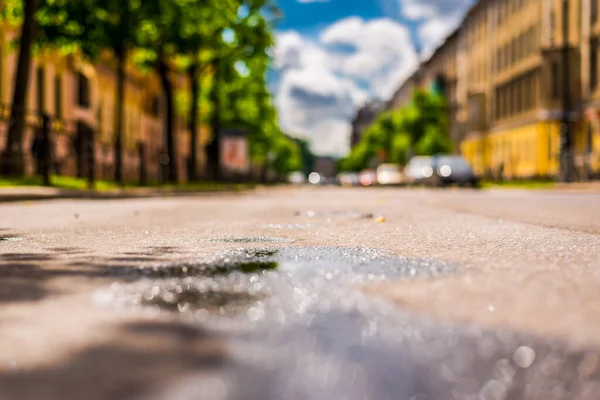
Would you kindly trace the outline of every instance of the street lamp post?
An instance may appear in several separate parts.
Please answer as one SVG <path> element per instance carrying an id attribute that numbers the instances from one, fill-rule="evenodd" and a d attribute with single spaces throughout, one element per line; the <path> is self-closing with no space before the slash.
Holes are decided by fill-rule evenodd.
<path id="1" fill-rule="evenodd" d="M 572 144 L 570 115 L 571 107 L 569 76 L 570 72 L 569 63 L 569 0 L 562 0 L 562 19 L 563 37 L 562 54 L 563 74 L 562 79 L 563 109 L 560 128 L 560 171 L 559 178 L 561 182 L 569 182 L 573 180 L 573 161 L 571 151 Z"/>

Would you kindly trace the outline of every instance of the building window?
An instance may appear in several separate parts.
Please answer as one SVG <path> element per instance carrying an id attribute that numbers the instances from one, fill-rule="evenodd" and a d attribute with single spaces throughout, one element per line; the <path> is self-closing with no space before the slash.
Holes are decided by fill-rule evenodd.
<path id="1" fill-rule="evenodd" d="M 98 136 L 103 139 L 105 138 L 104 125 L 103 104 L 101 100 L 97 111 L 97 124 Z"/>
<path id="2" fill-rule="evenodd" d="M 530 108 L 530 95 L 531 91 L 530 84 L 530 74 L 528 74 L 523 77 L 522 83 L 523 85 L 523 107 L 524 111 L 528 111 Z"/>
<path id="3" fill-rule="evenodd" d="M 508 90 L 508 86 L 505 85 L 502 89 L 502 97 L 503 101 L 502 108 L 502 114 L 503 118 L 507 118 L 509 114 L 509 100 L 508 96 L 509 94 Z"/>
<path id="4" fill-rule="evenodd" d="M 494 117 L 496 120 L 499 119 L 500 111 L 499 91 L 498 89 L 497 89 L 495 90 L 494 105 Z"/>
<path id="5" fill-rule="evenodd" d="M 535 106 L 535 98 L 536 94 L 535 81 L 535 72 L 528 74 L 528 91 L 527 89 L 528 97 L 528 109 L 533 109 Z"/>
<path id="6" fill-rule="evenodd" d="M 555 38 L 556 20 L 556 14 L 554 10 L 552 10 L 550 15 L 550 19 L 549 34 L 551 44 L 553 42 Z"/>
<path id="7" fill-rule="evenodd" d="M 478 124 L 479 120 L 479 106 L 478 99 L 474 98 L 472 98 L 470 102 L 470 118 L 471 124 L 475 125 Z"/>
<path id="8" fill-rule="evenodd" d="M 589 63 L 590 61 L 589 67 L 590 69 L 589 74 L 590 90 L 595 91 L 597 87 L 598 83 L 598 42 L 594 39 L 590 44 L 590 56 Z"/>
<path id="9" fill-rule="evenodd" d="M 3 77 L 4 65 L 3 48 L 1 44 L 0 45 L 0 106 L 2 106 L 3 100 Z"/>
<path id="10" fill-rule="evenodd" d="M 499 119 L 503 119 L 505 116 L 505 92 L 504 87 L 500 87 L 499 90 Z"/>
<path id="11" fill-rule="evenodd" d="M 551 81 L 550 83 L 551 89 L 551 96 L 554 100 L 558 98 L 560 94 L 559 85 L 559 66 L 558 62 L 554 61 L 551 65 L 550 77 Z"/>
<path id="12" fill-rule="evenodd" d="M 160 114 L 160 100 L 159 96 L 153 96 L 151 102 L 151 114 L 156 117 L 158 117 Z"/>
<path id="13" fill-rule="evenodd" d="M 45 108 L 45 72 L 43 67 L 39 66 L 37 69 L 36 80 L 36 84 L 37 106 L 37 113 L 43 113 Z"/>
<path id="14" fill-rule="evenodd" d="M 516 59 L 516 40 L 513 39 L 510 44 L 510 64 L 512 65 L 515 63 Z"/>
<path id="15" fill-rule="evenodd" d="M 54 94 L 55 112 L 55 116 L 58 120 L 62 118 L 62 77 L 58 74 L 56 74 L 54 80 L 54 87 L 55 89 Z"/>
<path id="16" fill-rule="evenodd" d="M 78 95 L 77 104 L 82 107 L 86 108 L 90 108 L 90 88 L 89 81 L 87 77 L 80 72 L 78 75 Z"/>
<path id="17" fill-rule="evenodd" d="M 517 113 L 521 113 L 523 110 L 523 94 L 522 87 L 523 87 L 521 78 L 520 80 L 519 78 L 515 83 L 515 87 L 516 107 L 515 106 L 516 110 Z"/>

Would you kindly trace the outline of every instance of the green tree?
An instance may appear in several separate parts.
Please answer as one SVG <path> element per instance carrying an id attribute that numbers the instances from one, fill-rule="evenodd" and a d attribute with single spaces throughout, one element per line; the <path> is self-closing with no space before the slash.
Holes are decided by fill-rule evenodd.
<path id="1" fill-rule="evenodd" d="M 366 129 L 360 142 L 341 163 L 341 167 L 350 170 L 358 170 L 368 167 L 376 156 L 383 154 L 382 162 L 390 162 L 405 165 L 411 152 L 420 155 L 430 155 L 449 152 L 453 148 L 447 132 L 446 110 L 443 98 L 436 94 L 421 90 L 416 90 L 410 104 L 400 109 L 381 113 L 376 119 L 374 123 Z"/>
<path id="2" fill-rule="evenodd" d="M 38 0 L 28 0 L 23 3 L 17 0 L 5 0 L 2 11 L 3 20 L 7 19 L 18 20 L 22 15 L 22 20 L 19 53 L 14 90 L 12 99 L 10 123 L 6 139 L 5 149 L 0 160 L 0 172 L 6 175 L 19 176 L 25 173 L 23 153 L 23 135 L 26 113 L 26 96 L 28 88 L 31 62 L 31 50 L 36 32 L 35 14 L 38 8 Z"/>
<path id="3" fill-rule="evenodd" d="M 39 45 L 45 47 L 61 47 L 71 50 L 76 48 L 90 61 L 97 61 L 103 51 L 110 51 L 115 61 L 116 72 L 114 138 L 115 172 L 115 182 L 123 183 L 123 163 L 122 159 L 123 141 L 123 128 L 125 124 L 125 112 L 126 68 L 131 52 L 137 45 L 138 30 L 142 23 L 141 12 L 142 0 L 41 0 L 38 18 L 40 28 Z"/>
<path id="4" fill-rule="evenodd" d="M 311 149 L 308 141 L 304 139 L 296 138 L 296 142 L 300 153 L 301 160 L 302 172 L 307 176 L 312 172 L 314 168 L 315 156 Z"/>
<path id="5" fill-rule="evenodd" d="M 260 159 L 264 165 L 268 151 L 267 131 L 273 128 L 270 118 L 273 114 L 269 109 L 270 96 L 266 88 L 265 74 L 269 63 L 268 50 L 274 43 L 271 31 L 271 27 L 264 14 L 265 7 L 270 5 L 264 0 L 238 0 L 235 14 L 228 29 L 223 29 L 220 34 L 216 35 L 211 58 L 211 69 L 213 77 L 209 96 L 213 105 L 211 119 L 211 140 L 207 148 L 207 165 L 211 179 L 219 179 L 220 169 L 219 133 L 222 126 L 245 128 L 249 134 L 251 160 L 255 162 Z"/>

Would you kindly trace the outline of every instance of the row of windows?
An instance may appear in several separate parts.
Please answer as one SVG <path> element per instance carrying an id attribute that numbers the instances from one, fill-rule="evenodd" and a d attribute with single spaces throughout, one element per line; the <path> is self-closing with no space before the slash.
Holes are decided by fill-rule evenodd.
<path id="1" fill-rule="evenodd" d="M 497 88 L 495 94 L 495 118 L 499 119 L 511 117 L 518 114 L 529 111 L 535 108 L 538 102 L 537 95 L 539 88 L 539 74 L 537 70 L 523 75 L 512 81 Z"/>
<path id="2" fill-rule="evenodd" d="M 539 43 L 539 30 L 536 24 L 520 34 L 515 38 L 497 50 L 496 54 L 495 71 L 499 72 L 511 66 L 532 54 L 538 49 Z"/>
<path id="3" fill-rule="evenodd" d="M 0 45 L 0 105 L 3 105 L 4 101 L 4 90 L 3 83 L 4 63 L 4 52 L 1 42 Z"/>
<path id="4" fill-rule="evenodd" d="M 487 70 L 487 63 L 484 61 L 475 61 L 469 69 L 468 78 L 474 83 L 480 83 L 486 80 L 488 75 Z"/>
<path id="5" fill-rule="evenodd" d="M 477 41 L 482 42 L 486 34 L 487 25 L 485 22 L 485 18 L 479 18 L 479 19 L 468 24 L 467 31 L 467 48 L 470 49 L 474 46 Z"/>
<path id="6" fill-rule="evenodd" d="M 46 82 L 45 69 L 41 66 L 37 68 L 36 77 L 36 110 L 41 111 L 46 110 L 45 98 Z M 54 76 L 54 107 L 55 117 L 59 119 L 63 117 L 63 103 L 62 105 L 63 91 L 62 77 L 59 73 Z"/>
<path id="7" fill-rule="evenodd" d="M 511 23 L 511 18 L 509 16 L 522 8 L 525 4 L 526 0 L 505 0 L 498 5 L 497 21 L 498 25 L 505 23 Z"/>
<path id="8" fill-rule="evenodd" d="M 524 31 L 515 38 L 497 50 L 495 56 L 495 61 L 492 65 L 494 73 L 500 72 L 512 66 L 534 53 L 539 47 L 539 28 L 537 24 Z M 469 76 L 476 82 L 481 82 L 486 80 L 488 75 L 487 66 L 486 62 L 477 62 L 471 69 Z"/>
<path id="9" fill-rule="evenodd" d="M 598 85 L 598 41 L 599 40 L 595 39 L 590 42 L 590 56 L 589 61 L 590 77 L 589 84 L 591 91 L 595 91 Z"/>
<path id="10" fill-rule="evenodd" d="M 496 15 L 497 19 L 497 24 L 500 25 L 513 22 L 515 20 L 510 18 L 513 14 L 522 9 L 528 0 L 504 0 L 498 4 L 498 11 Z M 482 16 L 470 23 L 467 32 L 467 47 L 469 48 L 473 47 L 476 42 L 482 40 L 486 33 L 486 13 L 482 13 Z M 595 2 L 599 0 L 591 0 Z"/>

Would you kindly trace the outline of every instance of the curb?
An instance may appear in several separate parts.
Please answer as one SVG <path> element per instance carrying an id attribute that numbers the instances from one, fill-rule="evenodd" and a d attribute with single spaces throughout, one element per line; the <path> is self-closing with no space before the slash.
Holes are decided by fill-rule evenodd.
<path id="1" fill-rule="evenodd" d="M 171 191 L 143 193 L 121 193 L 97 192 L 61 191 L 57 193 L 24 193 L 4 194 L 0 193 L 0 203 L 5 203 L 29 201 L 69 200 L 111 200 L 134 199 L 165 197 L 188 197 L 203 196 L 226 195 L 240 195 L 249 193 L 257 189 L 241 189 L 239 190 L 216 190 L 194 191 Z"/>

